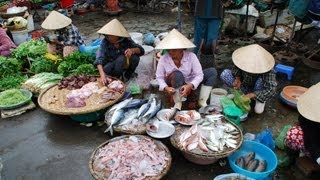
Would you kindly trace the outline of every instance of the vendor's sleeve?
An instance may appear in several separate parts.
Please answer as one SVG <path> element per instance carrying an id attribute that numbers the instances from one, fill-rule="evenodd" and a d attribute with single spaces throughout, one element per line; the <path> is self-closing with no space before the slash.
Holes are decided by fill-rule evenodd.
<path id="1" fill-rule="evenodd" d="M 139 48 L 140 49 L 140 53 L 136 55 L 141 56 L 145 54 L 144 48 L 138 44 L 134 42 L 131 38 L 128 38 L 129 47 L 132 48 Z"/>
<path id="2" fill-rule="evenodd" d="M 100 64 L 102 65 L 106 63 L 104 63 L 105 61 L 105 57 L 106 47 L 106 43 L 103 41 L 105 40 L 103 40 L 98 50 L 97 49 L 96 58 L 94 62 L 94 65 L 98 65 Z"/>
<path id="3" fill-rule="evenodd" d="M 197 89 L 197 88 L 202 81 L 203 80 L 203 76 L 204 76 L 202 68 L 200 63 L 196 55 L 194 54 L 192 54 L 190 59 L 192 63 L 192 76 L 194 77 L 190 83 L 193 84 L 193 90 Z"/>
<path id="4" fill-rule="evenodd" d="M 263 74 L 262 77 L 263 85 L 263 89 L 259 91 L 255 91 L 256 97 L 260 102 L 264 102 L 271 98 L 271 97 L 275 95 L 277 86 L 276 78 L 276 74 L 275 74 L 274 70 L 272 70 L 268 72 Z"/>
<path id="5" fill-rule="evenodd" d="M 161 57 L 157 66 L 156 74 L 156 78 L 158 82 L 159 86 L 159 91 L 163 91 L 166 86 L 168 86 L 166 82 L 165 83 L 166 74 L 165 67 L 164 69 L 165 63 L 162 62 L 164 61 L 163 57 Z"/>

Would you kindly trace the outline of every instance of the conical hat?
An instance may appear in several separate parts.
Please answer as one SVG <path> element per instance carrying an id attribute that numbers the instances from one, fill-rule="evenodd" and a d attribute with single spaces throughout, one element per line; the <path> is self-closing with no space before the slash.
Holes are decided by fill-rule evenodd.
<path id="1" fill-rule="evenodd" d="M 43 29 L 52 30 L 61 29 L 65 27 L 66 27 L 72 23 L 72 20 L 64 15 L 56 11 L 52 11 L 43 22 L 41 25 L 41 26 Z"/>
<path id="2" fill-rule="evenodd" d="M 108 35 L 112 35 L 122 37 L 130 37 L 130 36 L 127 31 L 124 27 L 117 19 L 114 19 L 108 23 L 101 28 L 98 32 L 98 33 Z"/>
<path id="3" fill-rule="evenodd" d="M 312 121 L 320 123 L 320 112 L 319 108 L 320 104 L 320 83 L 316 83 L 318 84 L 312 86 L 303 94 L 299 97 L 297 104 L 297 108 L 300 114 L 307 119 L 311 120 Z"/>
<path id="4" fill-rule="evenodd" d="M 259 74 L 264 73 L 269 71 L 274 67 L 275 63 L 274 57 L 267 51 L 264 48 L 257 44 L 252 44 L 254 45 L 249 45 L 238 49 L 233 52 L 232 57 L 233 62 L 237 67 L 246 72 L 255 74 Z"/>
<path id="5" fill-rule="evenodd" d="M 194 48 L 195 46 L 190 40 L 185 37 L 185 36 L 175 29 L 172 29 L 169 34 L 161 41 L 158 44 L 155 48 L 156 49 L 181 49 L 190 48 Z"/>

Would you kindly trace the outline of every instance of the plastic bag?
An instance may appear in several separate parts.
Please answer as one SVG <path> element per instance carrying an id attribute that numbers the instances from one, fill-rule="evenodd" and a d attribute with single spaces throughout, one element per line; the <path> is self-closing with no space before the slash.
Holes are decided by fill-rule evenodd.
<path id="1" fill-rule="evenodd" d="M 221 97 L 220 99 L 220 103 L 223 108 L 225 108 L 229 106 L 236 106 L 232 100 L 226 97 Z"/>
<path id="2" fill-rule="evenodd" d="M 126 84 L 127 88 L 126 91 L 131 93 L 133 95 L 137 94 L 141 94 L 142 92 L 142 90 L 140 86 L 137 82 L 137 78 L 133 78 L 131 79 L 126 83 L 127 85 Z"/>
<path id="3" fill-rule="evenodd" d="M 275 142 L 272 136 L 272 133 L 269 128 L 267 128 L 262 132 L 257 134 L 256 137 L 256 141 L 257 141 L 265 145 L 270 148 L 270 149 L 274 151 L 275 149 Z"/>
<path id="4" fill-rule="evenodd" d="M 250 111 L 251 107 L 250 105 L 251 101 L 250 98 L 243 97 L 241 92 L 237 90 L 234 90 L 233 95 L 234 93 L 234 99 L 233 99 L 235 104 L 244 112 L 246 113 Z"/>

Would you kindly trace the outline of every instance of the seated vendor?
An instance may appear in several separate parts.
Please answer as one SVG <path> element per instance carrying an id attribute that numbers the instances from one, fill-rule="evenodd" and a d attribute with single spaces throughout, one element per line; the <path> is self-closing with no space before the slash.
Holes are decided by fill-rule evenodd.
<path id="1" fill-rule="evenodd" d="M 314 161 L 320 165 L 320 143 L 317 139 L 317 137 L 320 137 L 320 113 L 319 109 L 320 103 L 320 82 L 319 84 L 314 85 L 307 90 L 304 94 L 300 96 L 297 103 L 297 107 L 299 114 L 299 125 L 293 127 L 287 132 L 285 141 L 286 147 L 292 150 L 303 153 L 308 156 L 312 158 Z"/>
<path id="2" fill-rule="evenodd" d="M 121 78 L 125 81 L 131 78 L 136 69 L 138 65 L 140 60 L 140 56 L 144 55 L 144 51 L 143 47 L 135 43 L 130 37 L 130 36 L 124 27 L 117 19 L 113 19 L 99 30 L 98 33 L 105 35 L 105 37 L 102 41 L 99 49 L 97 52 L 96 59 L 94 63 L 97 67 L 99 71 L 100 76 L 102 83 L 106 83 L 106 79 L 105 75 L 109 75 L 114 77 Z"/>
<path id="3" fill-rule="evenodd" d="M 52 54 L 57 54 L 62 55 L 64 58 L 75 51 L 79 50 L 79 46 L 84 44 L 84 42 L 79 32 L 77 27 L 72 24 L 72 20 L 64 15 L 56 11 L 52 11 L 43 22 L 41 25 L 42 28 L 48 30 L 48 45 L 47 43 L 48 52 Z"/>
<path id="4" fill-rule="evenodd" d="M 0 28 L 0 55 L 2 56 L 6 56 L 6 57 L 10 55 L 12 50 L 12 49 L 16 48 L 16 46 L 9 36 L 8 37 L 7 30 L 2 28 L 2 25 Z"/>
<path id="5" fill-rule="evenodd" d="M 210 68 L 202 70 L 201 65 L 196 55 L 192 52 L 185 50 L 188 48 L 193 48 L 196 46 L 179 32 L 174 29 L 156 46 L 156 49 L 166 49 L 167 53 L 160 57 L 156 72 L 156 77 L 158 81 L 159 85 L 159 90 L 164 92 L 173 98 L 174 103 L 174 107 L 181 110 L 182 106 L 182 101 L 186 98 L 191 98 L 195 90 L 197 90 L 199 85 L 201 85 L 200 92 L 200 96 L 198 102 L 198 106 L 203 107 L 207 105 L 207 101 L 214 84 L 216 83 L 217 73 L 214 68 Z"/>
<path id="6" fill-rule="evenodd" d="M 273 69 L 275 62 L 274 58 L 270 53 L 260 46 L 255 44 L 240 48 L 233 52 L 232 57 L 233 62 L 235 66 L 232 70 L 226 69 L 221 73 L 220 78 L 227 86 L 239 89 L 245 94 L 244 96 L 251 99 L 255 99 L 255 107 L 254 109 L 257 114 L 263 113 L 265 106 L 266 101 L 270 99 L 275 95 L 277 86 L 276 77 L 275 71 Z"/>

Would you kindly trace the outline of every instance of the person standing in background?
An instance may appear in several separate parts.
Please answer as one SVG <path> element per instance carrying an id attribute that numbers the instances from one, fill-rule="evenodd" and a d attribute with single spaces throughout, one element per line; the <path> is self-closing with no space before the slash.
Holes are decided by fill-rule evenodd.
<path id="1" fill-rule="evenodd" d="M 215 51 L 217 44 L 217 40 L 219 36 L 219 30 L 222 18 L 223 18 L 223 4 L 221 0 L 196 0 L 195 5 L 195 11 L 194 34 L 194 43 L 196 46 L 194 49 L 194 54 L 198 54 L 199 50 L 203 51 L 206 54 L 213 54 Z"/>

